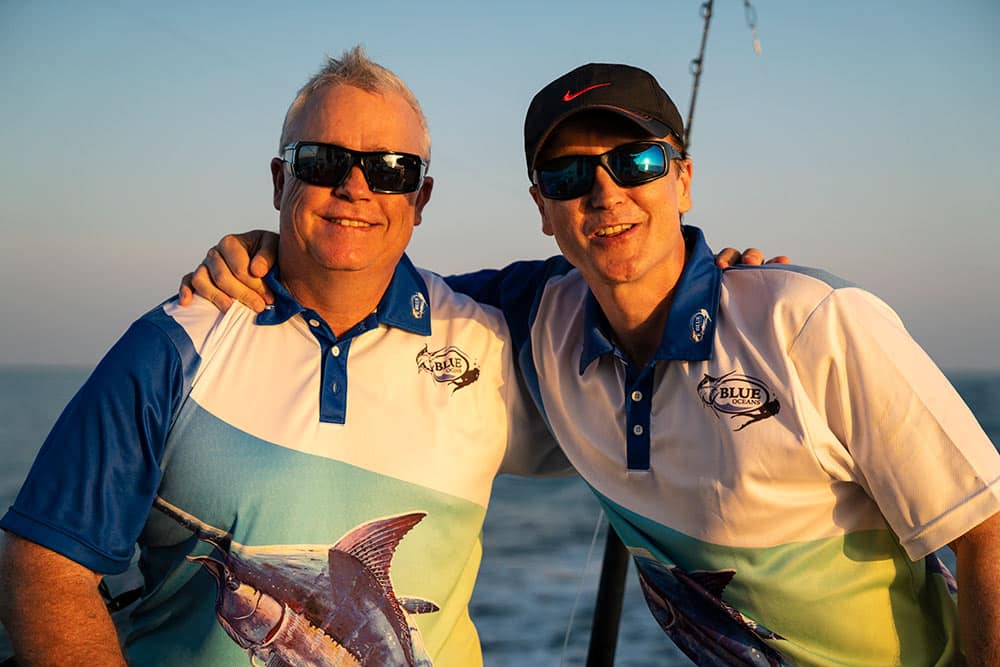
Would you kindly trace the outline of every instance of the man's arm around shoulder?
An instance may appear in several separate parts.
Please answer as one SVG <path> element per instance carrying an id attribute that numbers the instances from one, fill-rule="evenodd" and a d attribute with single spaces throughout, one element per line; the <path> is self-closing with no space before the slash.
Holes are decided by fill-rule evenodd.
<path id="1" fill-rule="evenodd" d="M 126 665 L 115 628 L 98 589 L 101 575 L 49 549 L 6 532 L 0 548 L 0 619 L 9 634 L 14 648 L 18 666 L 85 665 Z"/>

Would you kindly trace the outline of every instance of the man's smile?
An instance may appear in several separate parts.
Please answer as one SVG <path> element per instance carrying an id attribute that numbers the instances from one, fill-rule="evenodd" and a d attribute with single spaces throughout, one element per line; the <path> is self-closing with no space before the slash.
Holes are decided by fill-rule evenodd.
<path id="1" fill-rule="evenodd" d="M 624 223 L 602 227 L 596 230 L 593 234 L 595 236 L 601 238 L 616 236 L 628 231 L 637 225 L 634 223 Z"/>
<path id="2" fill-rule="evenodd" d="M 367 228 L 377 226 L 373 223 L 360 220 L 347 218 L 341 218 L 323 217 L 323 220 L 332 225 L 354 228 Z"/>

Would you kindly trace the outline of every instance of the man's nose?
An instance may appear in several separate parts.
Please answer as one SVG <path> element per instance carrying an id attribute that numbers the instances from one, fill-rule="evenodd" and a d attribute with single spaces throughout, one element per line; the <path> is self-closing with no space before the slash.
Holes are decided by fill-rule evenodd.
<path id="1" fill-rule="evenodd" d="M 588 197 L 588 203 L 595 208 L 610 208 L 623 201 L 625 197 L 622 187 L 616 183 L 607 170 L 603 165 L 598 165 L 595 170 L 594 182 Z"/>
<path id="2" fill-rule="evenodd" d="M 371 192 L 369 188 L 365 177 L 359 165 L 355 164 L 350 169 L 343 181 L 339 185 L 334 188 L 334 194 L 339 197 L 352 201 L 362 199 L 366 199 L 371 196 Z"/>

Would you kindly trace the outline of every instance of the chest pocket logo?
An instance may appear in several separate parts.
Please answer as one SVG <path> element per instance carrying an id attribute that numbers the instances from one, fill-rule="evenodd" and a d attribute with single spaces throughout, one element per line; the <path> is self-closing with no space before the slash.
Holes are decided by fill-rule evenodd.
<path id="1" fill-rule="evenodd" d="M 717 378 L 706 374 L 698 385 L 698 394 L 704 404 L 712 409 L 719 418 L 725 414 L 732 419 L 747 418 L 733 431 L 739 431 L 753 423 L 777 415 L 780 410 L 780 403 L 764 382 L 751 376 L 740 374 L 733 371 Z"/>
<path id="2" fill-rule="evenodd" d="M 416 364 L 419 372 L 428 372 L 437 383 L 453 385 L 452 393 L 478 380 L 480 373 L 479 368 L 472 365 L 467 357 L 459 348 L 450 345 L 430 353 L 426 344 L 416 357 Z"/>

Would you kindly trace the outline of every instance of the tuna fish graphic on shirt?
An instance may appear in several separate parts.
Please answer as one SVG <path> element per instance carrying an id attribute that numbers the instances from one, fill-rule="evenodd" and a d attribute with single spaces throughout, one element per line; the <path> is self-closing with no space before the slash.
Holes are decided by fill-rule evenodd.
<path id="1" fill-rule="evenodd" d="M 637 569 L 642 590 L 652 614 L 664 631 L 695 664 L 704 667 L 785 667 L 789 664 L 782 655 L 763 640 L 784 640 L 781 636 L 749 618 L 722 600 L 722 593 L 735 574 L 735 570 L 701 571 L 688 572 L 674 565 L 664 565 L 644 549 L 635 548 L 631 550 Z"/>
<path id="2" fill-rule="evenodd" d="M 251 665 L 321 667 L 336 665 L 427 667 L 431 664 L 416 628 L 411 624 L 407 615 L 439 611 L 435 603 L 415 598 L 397 598 L 389 576 L 390 561 L 401 539 L 426 515 L 422 511 L 375 520 L 352 529 L 333 546 L 313 545 L 246 546 L 233 541 L 231 534 L 209 525 L 158 497 L 154 507 L 195 533 L 198 539 L 213 546 L 223 557 L 195 556 L 187 558 L 205 568 L 217 582 L 216 616 L 223 629 L 249 656 Z"/>

